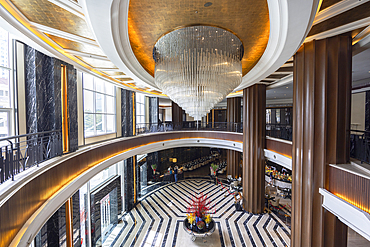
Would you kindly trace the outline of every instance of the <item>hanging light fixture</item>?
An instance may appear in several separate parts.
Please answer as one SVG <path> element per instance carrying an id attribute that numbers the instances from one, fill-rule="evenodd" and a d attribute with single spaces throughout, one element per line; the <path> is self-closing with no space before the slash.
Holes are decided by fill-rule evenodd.
<path id="1" fill-rule="evenodd" d="M 196 120 L 199 120 L 213 109 L 216 104 L 222 100 L 238 86 L 240 85 L 242 76 L 242 59 L 244 51 L 242 43 L 239 38 L 230 32 L 220 28 L 208 26 L 192 26 L 176 30 L 169 33 L 160 38 L 155 45 L 153 51 L 153 57 L 155 61 L 155 83 L 169 98 L 180 106 L 191 116 Z"/>

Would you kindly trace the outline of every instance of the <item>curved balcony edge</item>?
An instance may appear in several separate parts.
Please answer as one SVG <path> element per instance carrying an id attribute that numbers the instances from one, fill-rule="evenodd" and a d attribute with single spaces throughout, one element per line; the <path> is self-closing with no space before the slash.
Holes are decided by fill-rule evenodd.
<path id="1" fill-rule="evenodd" d="M 189 131 L 183 132 L 180 131 L 176 132 L 171 132 L 147 134 L 125 138 L 120 138 L 90 146 L 56 160 L 51 161 L 49 165 L 40 170 L 35 169 L 32 173 L 26 176 L 26 181 L 16 183 L 6 197 L 1 199 L 0 204 L 0 246 L 28 246 L 32 240 L 42 226 L 61 205 L 86 182 L 101 171 L 113 164 L 138 154 L 158 151 L 170 148 L 185 147 L 191 146 L 196 147 L 215 147 L 235 150 L 241 152 L 243 133 L 204 131 Z"/>

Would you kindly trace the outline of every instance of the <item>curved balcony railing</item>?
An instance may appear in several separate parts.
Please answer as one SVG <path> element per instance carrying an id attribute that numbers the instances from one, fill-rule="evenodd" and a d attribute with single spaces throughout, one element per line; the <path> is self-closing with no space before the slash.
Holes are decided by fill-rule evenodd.
<path id="1" fill-rule="evenodd" d="M 181 123 L 160 123 L 156 124 L 150 123 L 136 123 L 136 135 L 147 133 L 162 132 L 177 131 L 181 130 L 186 131 L 195 131 L 197 130 L 202 131 L 206 130 L 215 131 L 222 131 L 242 133 L 243 131 L 243 127 L 242 123 L 226 122 L 211 122 L 189 121 L 185 121 Z"/>
<path id="2" fill-rule="evenodd" d="M 58 156 L 62 154 L 62 144 L 61 131 L 49 131 L 45 132 L 40 132 L 31 134 L 19 135 L 0 139 L 0 184 L 10 179 L 14 180 L 14 175 L 19 173 L 48 159 Z"/>
<path id="3" fill-rule="evenodd" d="M 369 163 L 370 165 L 370 131 L 352 130 L 351 129 L 350 140 L 350 157 L 360 160 L 362 162 Z"/>
<path id="4" fill-rule="evenodd" d="M 293 130 L 292 125 L 284 124 L 266 124 L 266 136 L 285 140 L 292 141 L 292 134 Z"/>

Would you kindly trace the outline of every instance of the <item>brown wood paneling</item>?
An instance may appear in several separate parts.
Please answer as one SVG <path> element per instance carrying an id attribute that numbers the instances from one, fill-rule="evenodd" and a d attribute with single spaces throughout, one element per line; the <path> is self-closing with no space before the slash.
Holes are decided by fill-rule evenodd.
<path id="1" fill-rule="evenodd" d="M 350 108 L 351 62 L 351 36 L 337 36 L 335 37 L 306 43 L 299 49 L 294 58 L 294 80 L 293 129 L 292 170 L 293 174 L 292 195 L 292 246 L 300 246 L 304 247 L 315 246 L 319 247 L 340 246 L 346 246 L 347 242 L 346 226 L 333 215 L 322 208 L 322 198 L 319 192 L 319 188 L 325 188 L 330 179 L 326 176 L 326 168 L 328 164 L 345 163 L 349 158 L 348 152 Z"/>
<path id="2" fill-rule="evenodd" d="M 338 3 L 339 2 L 343 0 L 323 0 L 322 4 L 320 8 L 320 11 L 324 10 L 324 9 L 329 7 L 333 5 L 334 4 Z"/>
<path id="3" fill-rule="evenodd" d="M 243 206 L 246 211 L 258 214 L 264 212 L 265 192 L 264 188 L 265 182 L 265 173 L 264 156 L 265 140 L 266 118 L 266 85 L 256 84 L 243 90 L 243 152 Z"/>
<path id="4" fill-rule="evenodd" d="M 369 17 L 370 9 L 370 2 L 368 2 L 342 13 L 331 18 L 327 20 L 317 24 L 312 27 L 307 37 L 335 28 L 343 25 L 363 19 Z"/>
<path id="5" fill-rule="evenodd" d="M 175 102 L 172 102 L 172 122 L 176 124 L 180 124 L 182 127 L 183 119 L 183 112 L 182 108 L 178 106 Z"/>
<path id="6" fill-rule="evenodd" d="M 240 123 L 241 121 L 241 97 L 234 97 L 230 98 L 227 98 L 227 102 L 226 119 L 229 124 L 228 125 L 228 130 L 231 131 L 236 131 L 237 126 L 233 123 Z M 227 175 L 231 175 L 233 177 L 238 177 L 242 175 L 240 170 L 239 167 L 240 161 L 240 157 L 241 153 L 233 150 L 227 150 Z"/>
<path id="7" fill-rule="evenodd" d="M 333 166 L 329 166 L 327 170 L 329 181 L 327 189 L 332 193 L 341 198 L 354 205 L 364 211 L 370 213 L 370 179 L 365 178 L 349 172 L 345 171 Z"/>
<path id="8" fill-rule="evenodd" d="M 64 160 L 58 165 L 40 174 L 29 182 L 7 200 L 0 208 L 0 246 L 8 246 L 18 232 L 32 214 L 49 198 L 60 190 L 65 185 L 74 179 L 88 169 L 111 157 L 137 147 L 151 143 L 178 139 L 193 138 L 208 138 L 222 140 L 229 140 L 237 142 L 242 142 L 243 138 L 240 133 L 222 132 L 185 131 L 183 132 L 169 132 L 118 139 L 111 143 L 97 147 L 91 150 L 87 150 L 79 155 Z"/>
<path id="9" fill-rule="evenodd" d="M 282 154 L 286 156 L 292 157 L 292 144 L 290 144 L 285 142 L 277 141 L 279 140 L 266 139 L 266 149 Z"/>

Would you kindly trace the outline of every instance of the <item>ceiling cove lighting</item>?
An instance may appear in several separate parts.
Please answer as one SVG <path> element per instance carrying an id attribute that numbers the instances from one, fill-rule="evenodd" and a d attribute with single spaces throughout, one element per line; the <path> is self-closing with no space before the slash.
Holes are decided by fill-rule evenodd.
<path id="1" fill-rule="evenodd" d="M 243 45 L 239 38 L 230 32 L 220 28 L 209 26 L 190 26 L 173 31 L 161 37 L 154 46 L 153 53 L 153 58 L 155 61 L 155 83 L 169 98 L 180 106 L 191 116 L 196 120 L 199 120 L 213 109 L 216 104 L 222 100 L 238 86 L 240 85 L 242 77 L 242 59 L 244 51 Z"/>

